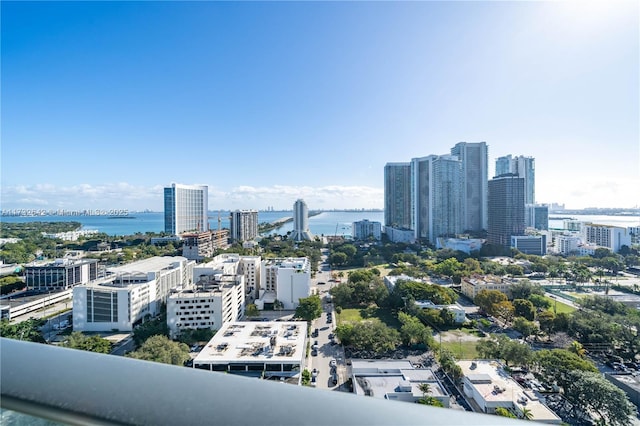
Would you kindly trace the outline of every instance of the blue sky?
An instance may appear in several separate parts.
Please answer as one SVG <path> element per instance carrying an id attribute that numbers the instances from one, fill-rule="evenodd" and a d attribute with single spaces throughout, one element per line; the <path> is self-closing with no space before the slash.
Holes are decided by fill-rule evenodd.
<path id="1" fill-rule="evenodd" d="M 383 207 L 383 165 L 433 154 L 446 154 L 458 142 L 488 142 L 491 178 L 496 157 L 511 154 L 536 158 L 536 201 L 565 203 L 568 208 L 640 206 L 640 45 L 638 2 L 225 2 L 1 2 L 1 145 L 2 208 L 83 209 L 162 209 L 162 187 L 173 182 L 210 185 L 210 209 L 291 208 L 295 199 L 304 198 L 311 209 Z"/>

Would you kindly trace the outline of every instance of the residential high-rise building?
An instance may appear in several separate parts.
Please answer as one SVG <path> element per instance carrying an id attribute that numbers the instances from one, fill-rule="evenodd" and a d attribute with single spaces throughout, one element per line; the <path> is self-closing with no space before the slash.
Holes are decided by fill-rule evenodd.
<path id="1" fill-rule="evenodd" d="M 411 163 L 406 163 L 386 163 L 384 170 L 384 222 L 385 228 L 404 229 L 411 229 Z"/>
<path id="2" fill-rule="evenodd" d="M 515 236 L 524 235 L 525 225 L 524 179 L 514 174 L 507 174 L 496 177 L 488 182 L 488 242 L 492 244 L 510 247 L 511 243 L 511 236 Z"/>
<path id="3" fill-rule="evenodd" d="M 293 209 L 293 231 L 291 235 L 291 239 L 295 241 L 310 240 L 314 239 L 309 229 L 308 222 L 308 208 L 306 204 L 302 199 L 298 199 L 294 204 Z"/>
<path id="4" fill-rule="evenodd" d="M 237 210 L 232 212 L 230 218 L 231 240 L 235 241 L 250 241 L 258 236 L 258 212 L 255 210 Z"/>
<path id="5" fill-rule="evenodd" d="M 462 207 L 462 167 L 461 162 L 456 156 L 446 155 L 439 156 L 432 155 L 425 157 L 412 159 L 411 163 L 412 183 L 412 208 L 413 212 L 412 227 L 416 239 L 427 239 L 434 245 L 438 237 L 445 236 L 454 236 L 462 232 L 463 228 Z"/>
<path id="6" fill-rule="evenodd" d="M 514 174 L 524 179 L 525 204 L 535 204 L 535 159 L 532 157 L 519 156 L 513 157 L 509 155 L 503 157 L 499 157 L 496 161 L 496 170 L 495 177 L 507 174 Z"/>
<path id="7" fill-rule="evenodd" d="M 451 149 L 451 154 L 458 157 L 461 162 L 462 170 L 462 223 L 463 230 L 468 231 L 479 231 L 486 230 L 487 226 L 487 193 L 488 171 L 488 150 L 485 142 L 470 143 L 464 142 L 460 142 Z"/>
<path id="8" fill-rule="evenodd" d="M 171 186 L 164 188 L 164 210 L 165 232 L 175 235 L 179 235 L 185 232 L 197 232 L 209 230 L 208 221 L 208 187 L 205 185 L 185 185 L 173 183 Z"/>
<path id="9" fill-rule="evenodd" d="M 549 218 L 548 205 L 533 205 L 527 204 L 525 207 L 526 210 L 525 223 L 526 226 L 540 230 L 548 230 Z"/>
<path id="10" fill-rule="evenodd" d="M 371 238 L 377 240 L 381 240 L 381 223 L 376 221 L 371 221 L 364 219 L 365 220 L 357 221 L 352 223 L 352 232 L 354 240 L 365 240 Z"/>

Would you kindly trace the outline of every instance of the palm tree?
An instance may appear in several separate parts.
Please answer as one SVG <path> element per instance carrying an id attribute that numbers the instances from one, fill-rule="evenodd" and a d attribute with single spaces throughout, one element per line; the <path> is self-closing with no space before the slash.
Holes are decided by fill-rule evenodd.
<path id="1" fill-rule="evenodd" d="M 426 397 L 430 392 L 430 384 L 428 383 L 421 383 L 418 387 L 421 392 L 422 392 L 424 397 Z"/>
<path id="2" fill-rule="evenodd" d="M 532 420 L 533 418 L 533 414 L 531 410 L 525 407 L 522 408 L 522 413 L 521 415 L 523 419 L 528 420 Z"/>

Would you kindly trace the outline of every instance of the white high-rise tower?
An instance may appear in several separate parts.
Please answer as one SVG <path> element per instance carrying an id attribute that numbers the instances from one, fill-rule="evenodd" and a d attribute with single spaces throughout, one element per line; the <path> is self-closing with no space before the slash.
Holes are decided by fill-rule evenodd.
<path id="1" fill-rule="evenodd" d="M 294 222 L 293 227 L 294 227 L 291 239 L 295 241 L 312 240 L 313 238 L 308 226 L 308 208 L 306 204 L 302 199 L 298 199 L 294 204 L 293 209 L 293 220 Z"/>
<path id="2" fill-rule="evenodd" d="M 208 221 L 208 187 L 205 185 L 192 186 L 173 183 L 170 187 L 164 187 L 164 212 L 165 232 L 175 235 L 181 234 L 185 232 L 199 232 L 209 230 Z"/>

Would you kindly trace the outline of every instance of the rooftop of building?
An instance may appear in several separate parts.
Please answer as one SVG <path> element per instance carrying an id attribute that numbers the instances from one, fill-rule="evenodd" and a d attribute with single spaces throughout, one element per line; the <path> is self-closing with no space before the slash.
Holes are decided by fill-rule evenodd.
<path id="1" fill-rule="evenodd" d="M 194 360 L 194 364 L 200 363 L 207 364 L 223 364 L 231 362 L 250 363 L 302 363 L 305 358 L 307 322 L 286 322 L 274 321 L 272 322 L 232 322 L 224 324 L 216 334 L 205 346 Z"/>
<path id="2" fill-rule="evenodd" d="M 137 261 L 127 264 L 108 268 L 108 272 L 115 275 L 122 274 L 157 272 L 162 270 L 173 269 L 175 263 L 188 261 L 185 257 L 179 256 L 157 256 Z"/>
<path id="3" fill-rule="evenodd" d="M 55 260 L 39 261 L 33 262 L 26 265 L 26 268 L 32 268 L 55 267 L 59 267 L 72 266 L 91 263 L 96 263 L 99 261 L 97 259 L 77 258 L 60 258 Z"/>
<path id="4" fill-rule="evenodd" d="M 281 268 L 300 268 L 304 265 L 308 263 L 308 258 L 304 257 L 294 258 L 290 257 L 288 258 L 279 258 L 265 259 L 266 265 L 271 267 L 275 266 Z"/>
<path id="5" fill-rule="evenodd" d="M 531 411 L 533 421 L 546 422 L 560 422 L 560 418 L 555 413 L 542 403 L 533 391 L 523 389 L 503 368 L 502 364 L 493 360 L 463 360 L 456 363 L 461 367 L 463 375 L 483 398 L 488 403 L 496 402 L 511 403 L 515 407 L 521 411 L 524 407 Z"/>
<path id="6" fill-rule="evenodd" d="M 431 386 L 429 395 L 435 397 L 448 395 L 431 369 L 415 369 L 409 360 L 352 360 L 352 371 L 354 378 L 354 392 L 358 395 L 364 395 L 388 400 L 388 395 L 399 393 L 410 393 L 416 398 L 421 398 L 424 394 L 419 388 L 420 384 L 427 383 Z"/>

